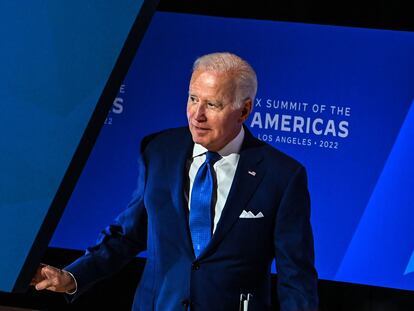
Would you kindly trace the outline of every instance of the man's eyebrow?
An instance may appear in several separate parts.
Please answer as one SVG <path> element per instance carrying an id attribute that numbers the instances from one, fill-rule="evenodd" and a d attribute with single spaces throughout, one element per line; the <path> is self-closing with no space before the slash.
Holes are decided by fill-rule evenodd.
<path id="1" fill-rule="evenodd" d="M 214 103 L 214 104 L 219 106 L 222 107 L 224 106 L 224 104 L 222 100 L 209 99 L 205 99 L 204 102 L 209 102 Z M 198 98 L 198 96 L 189 90 L 188 94 L 189 94 L 190 97 L 194 97 Z"/>

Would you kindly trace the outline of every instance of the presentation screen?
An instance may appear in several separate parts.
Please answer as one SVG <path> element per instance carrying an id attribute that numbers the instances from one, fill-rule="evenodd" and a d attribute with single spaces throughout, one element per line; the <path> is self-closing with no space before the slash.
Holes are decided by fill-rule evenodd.
<path id="1" fill-rule="evenodd" d="M 54 237 L 51 246 L 78 249 L 83 249 L 94 243 L 96 236 L 127 204 L 136 185 L 138 152 L 141 139 L 146 135 L 162 129 L 186 125 L 185 112 L 192 64 L 196 57 L 216 51 L 231 51 L 246 59 L 257 71 L 259 86 L 252 113 L 245 126 L 258 138 L 299 160 L 307 168 L 312 205 L 311 219 L 315 238 L 316 266 L 321 279 L 340 281 L 414 290 L 414 240 L 412 230 L 414 215 L 413 183 L 414 169 L 414 74 L 414 33 L 406 32 L 213 17 L 157 12 L 154 18 L 115 101 Z"/>
<path id="2" fill-rule="evenodd" d="M 102 124 L 92 124 L 102 102 L 101 95 L 105 90 L 109 90 L 108 81 L 112 76 L 120 54 L 133 25 L 141 25 L 140 21 L 149 8 L 149 0 L 125 1 L 106 1 L 102 3 L 87 0 L 80 2 L 59 2 L 51 1 L 1 2 L 0 7 L 3 25 L 8 25 L 0 30 L 2 43 L 0 54 L 0 94 L 1 102 L 0 127 L 1 131 L 0 164 L 0 291 L 21 291 L 27 287 L 49 242 L 68 197 L 77 177 L 67 168 L 75 162 L 77 169 L 81 169 L 79 153 L 86 159 L 87 153 L 80 141 L 91 145 L 96 137 L 88 131 L 87 138 L 83 137 L 86 130 Z M 102 121 L 107 114 L 105 108 Z M 118 87 L 114 89 L 114 98 Z M 76 231 L 76 223 L 72 228 Z"/>

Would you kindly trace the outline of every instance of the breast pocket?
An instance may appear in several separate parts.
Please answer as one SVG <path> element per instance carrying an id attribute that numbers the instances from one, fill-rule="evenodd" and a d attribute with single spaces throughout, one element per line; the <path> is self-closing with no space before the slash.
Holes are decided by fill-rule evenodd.
<path id="1" fill-rule="evenodd" d="M 237 251 L 241 254 L 248 254 L 254 256 L 259 254 L 265 252 L 271 251 L 272 245 L 272 232 L 271 225 L 269 221 L 266 217 L 254 218 L 243 217 L 239 217 L 233 227 L 231 231 L 232 238 L 229 240 L 233 241 L 237 241 L 234 245 L 234 247 L 237 247 Z"/>

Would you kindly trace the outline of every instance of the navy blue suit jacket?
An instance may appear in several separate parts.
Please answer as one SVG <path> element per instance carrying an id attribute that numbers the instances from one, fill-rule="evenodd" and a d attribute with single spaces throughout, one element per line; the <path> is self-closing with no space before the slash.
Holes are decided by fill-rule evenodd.
<path id="1" fill-rule="evenodd" d="M 296 161 L 266 144 L 254 138 L 247 129 L 231 190 L 211 241 L 196 261 L 194 256 L 188 224 L 188 210 L 184 189 L 188 176 L 186 163 L 191 155 L 193 144 L 188 128 L 178 128 L 155 134 L 144 139 L 141 148 L 138 189 L 127 209 L 118 217 L 114 223 L 103 231 L 96 245 L 88 249 L 86 254 L 66 269 L 75 275 L 78 283 L 77 296 L 98 280 L 117 270 L 141 251 L 147 249 L 147 260 L 144 272 L 135 296 L 133 310 L 185 311 L 189 305 L 193 311 L 238 310 L 240 293 L 251 293 L 253 297 L 248 310 L 268 310 L 270 305 L 270 272 L 272 259 L 276 258 L 278 274 L 278 295 L 282 311 L 316 310 L 318 302 L 317 291 L 317 276 L 314 266 L 313 238 L 310 223 L 310 207 L 305 168 Z M 263 218 L 238 218 L 243 210 L 264 214 Z"/>

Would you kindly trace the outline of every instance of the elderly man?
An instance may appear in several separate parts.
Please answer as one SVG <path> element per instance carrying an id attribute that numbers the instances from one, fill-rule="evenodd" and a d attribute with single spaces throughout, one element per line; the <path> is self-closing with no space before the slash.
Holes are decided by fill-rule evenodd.
<path id="1" fill-rule="evenodd" d="M 141 144 L 138 187 L 127 209 L 101 235 L 96 245 L 88 249 L 85 255 L 63 270 L 47 266 L 40 267 L 33 281 L 37 288 L 70 293 L 74 299 L 102 277 L 114 272 L 144 249 L 148 251 L 146 266 L 134 299 L 133 310 L 209 310 L 236 310 L 248 303 L 248 310 L 268 310 L 270 306 L 270 273 L 272 260 L 276 258 L 278 274 L 278 294 L 282 311 L 316 310 L 318 305 L 317 288 L 317 274 L 314 267 L 313 237 L 310 222 L 310 207 L 306 173 L 302 165 L 286 155 L 253 137 L 243 124 L 250 114 L 257 87 L 256 74 L 250 65 L 239 57 L 230 53 L 213 53 L 201 57 L 195 61 L 190 83 L 187 107 L 188 127 L 168 130 L 146 137 Z"/>

